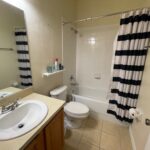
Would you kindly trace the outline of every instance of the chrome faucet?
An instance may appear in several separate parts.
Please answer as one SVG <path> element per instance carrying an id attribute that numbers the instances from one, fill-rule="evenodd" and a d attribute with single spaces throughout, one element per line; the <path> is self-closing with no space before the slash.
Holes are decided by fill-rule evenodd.
<path id="1" fill-rule="evenodd" d="M 1 114 L 4 114 L 11 111 L 15 110 L 20 104 L 19 105 L 18 100 L 14 102 L 13 103 L 6 106 L 2 106 L 1 110 Z"/>

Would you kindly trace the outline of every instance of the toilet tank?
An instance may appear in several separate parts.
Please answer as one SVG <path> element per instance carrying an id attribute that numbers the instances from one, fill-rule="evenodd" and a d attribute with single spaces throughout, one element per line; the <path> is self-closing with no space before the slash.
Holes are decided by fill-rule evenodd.
<path id="1" fill-rule="evenodd" d="M 63 85 L 65 86 L 61 86 L 52 90 L 51 92 L 50 90 L 50 95 L 55 98 L 59 99 L 64 100 L 66 101 L 67 91 L 67 86 Z"/>

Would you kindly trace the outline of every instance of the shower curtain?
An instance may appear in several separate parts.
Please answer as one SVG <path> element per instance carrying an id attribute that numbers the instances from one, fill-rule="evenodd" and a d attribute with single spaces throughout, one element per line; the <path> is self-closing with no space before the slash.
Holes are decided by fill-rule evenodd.
<path id="1" fill-rule="evenodd" d="M 19 28 L 15 30 L 16 45 L 17 49 L 18 57 L 19 69 L 20 73 L 21 85 L 22 86 L 25 88 L 25 87 L 32 86 L 32 79 L 31 70 L 30 63 L 29 52 L 28 45 L 27 34 L 26 29 L 20 28 L 19 30 Z"/>
<path id="2" fill-rule="evenodd" d="M 126 121 L 127 122 L 132 123 L 133 119 L 129 116 L 129 109 L 132 108 L 136 108 L 142 77 L 143 72 L 146 58 L 147 50 L 146 46 L 148 46 L 150 35 L 150 10 L 146 8 L 145 9 L 134 11 L 132 11 L 128 13 L 123 14 L 121 19 L 120 22 L 120 27 L 115 45 L 115 54 L 113 62 L 115 64 L 113 65 L 112 78 L 111 87 L 109 101 L 109 106 L 107 112 L 107 113 L 112 114 L 118 119 L 122 121 Z"/>

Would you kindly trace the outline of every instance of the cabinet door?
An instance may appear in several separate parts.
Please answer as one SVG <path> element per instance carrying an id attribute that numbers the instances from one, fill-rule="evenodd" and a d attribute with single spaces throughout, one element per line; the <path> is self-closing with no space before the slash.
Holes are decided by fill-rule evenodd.
<path id="1" fill-rule="evenodd" d="M 44 134 L 42 131 L 29 145 L 24 149 L 27 150 L 45 150 L 44 139 Z"/>
<path id="2" fill-rule="evenodd" d="M 62 109 L 52 120 L 47 126 L 45 129 L 45 133 L 46 145 L 46 149 L 49 150 L 63 150 L 64 142 L 64 112 Z"/>

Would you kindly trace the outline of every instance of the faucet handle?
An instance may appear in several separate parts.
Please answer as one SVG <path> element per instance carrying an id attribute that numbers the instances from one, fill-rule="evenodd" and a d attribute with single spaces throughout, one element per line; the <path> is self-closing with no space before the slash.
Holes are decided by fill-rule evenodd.
<path id="1" fill-rule="evenodd" d="M 22 103 L 20 100 L 20 98 L 18 98 L 13 104 L 17 107 Z"/>
<path id="2" fill-rule="evenodd" d="M 18 107 L 19 105 L 18 101 L 15 101 L 13 104 L 13 106 Z"/>

